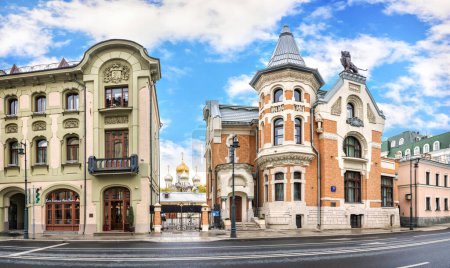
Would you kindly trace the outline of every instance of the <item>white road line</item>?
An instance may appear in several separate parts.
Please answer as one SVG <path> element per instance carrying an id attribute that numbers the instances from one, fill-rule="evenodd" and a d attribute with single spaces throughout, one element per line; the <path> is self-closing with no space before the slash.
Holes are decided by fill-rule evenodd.
<path id="1" fill-rule="evenodd" d="M 48 249 L 58 247 L 69 244 L 70 243 L 61 243 L 63 244 L 59 244 L 45 247 L 39 248 L 34 249 L 22 252 L 11 254 L 6 257 L 15 257 L 31 253 Z"/>
<path id="2" fill-rule="evenodd" d="M 428 262 L 424 262 L 422 263 L 412 264 L 412 265 L 397 267 L 400 268 L 409 268 L 413 267 L 422 266 L 430 263 Z"/>

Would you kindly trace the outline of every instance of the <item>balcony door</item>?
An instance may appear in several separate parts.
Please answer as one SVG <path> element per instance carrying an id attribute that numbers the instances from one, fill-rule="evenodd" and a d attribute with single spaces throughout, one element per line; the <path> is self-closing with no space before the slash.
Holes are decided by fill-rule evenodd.
<path id="1" fill-rule="evenodd" d="M 105 158 L 124 158 L 128 157 L 128 130 L 110 130 L 105 132 Z"/>

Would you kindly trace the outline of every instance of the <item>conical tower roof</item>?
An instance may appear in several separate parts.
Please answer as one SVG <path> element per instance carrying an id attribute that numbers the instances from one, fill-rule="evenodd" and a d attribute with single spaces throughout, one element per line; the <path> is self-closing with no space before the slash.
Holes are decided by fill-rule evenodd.
<path id="1" fill-rule="evenodd" d="M 267 67 L 272 67 L 279 66 L 287 64 L 293 64 L 301 66 L 305 66 L 305 63 L 303 59 L 300 55 L 298 47 L 295 41 L 294 37 L 289 28 L 290 26 L 284 25 L 280 34 L 279 39 L 271 59 L 269 62 Z"/>

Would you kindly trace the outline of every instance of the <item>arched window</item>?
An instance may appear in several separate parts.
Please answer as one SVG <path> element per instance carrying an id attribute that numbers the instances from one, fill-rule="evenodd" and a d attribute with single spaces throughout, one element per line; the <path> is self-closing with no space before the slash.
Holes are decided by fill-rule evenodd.
<path id="1" fill-rule="evenodd" d="M 16 116 L 18 112 L 18 102 L 17 98 L 9 98 L 7 104 L 7 115 L 12 116 Z"/>
<path id="2" fill-rule="evenodd" d="M 411 155 L 410 149 L 406 149 L 405 152 L 405 156 L 410 155 Z"/>
<path id="3" fill-rule="evenodd" d="M 347 118 L 353 118 L 355 116 L 354 109 L 354 105 L 351 103 L 347 103 Z"/>
<path id="4" fill-rule="evenodd" d="M 275 103 L 284 101 L 283 100 L 283 90 L 281 89 L 276 89 L 273 94 L 273 102 Z"/>
<path id="5" fill-rule="evenodd" d="M 345 182 L 345 202 L 355 203 L 357 202 L 361 202 L 361 177 L 359 172 L 347 171 L 346 171 L 344 176 Z"/>
<path id="6" fill-rule="evenodd" d="M 46 163 L 47 155 L 47 141 L 45 140 L 38 140 L 37 142 L 36 161 L 37 164 L 44 164 Z"/>
<path id="7" fill-rule="evenodd" d="M 264 106 L 264 94 L 261 94 L 260 99 L 260 104 L 261 106 L 259 107 L 263 108 Z"/>
<path id="8" fill-rule="evenodd" d="M 261 123 L 260 136 L 260 148 L 263 148 L 264 146 L 264 123 Z"/>
<path id="9" fill-rule="evenodd" d="M 440 150 L 440 142 L 439 141 L 435 141 L 433 144 L 433 151 Z"/>
<path id="10" fill-rule="evenodd" d="M 19 149 L 20 147 L 18 142 L 17 141 L 13 141 L 9 143 L 9 154 L 10 152 L 9 164 L 12 166 L 16 166 L 20 163 L 18 162 L 19 156 Z"/>
<path id="11" fill-rule="evenodd" d="M 284 201 L 284 173 L 283 173 L 280 172 L 275 174 L 275 201 Z"/>
<path id="12" fill-rule="evenodd" d="M 429 144 L 425 144 L 423 147 L 423 153 L 429 153 L 430 149 L 430 148 Z"/>
<path id="13" fill-rule="evenodd" d="M 399 145 L 403 145 L 404 141 L 404 138 L 400 138 L 399 143 Z"/>
<path id="14" fill-rule="evenodd" d="M 76 93 L 70 93 L 66 95 L 66 110 L 71 111 L 77 111 L 78 109 L 79 99 L 79 95 Z"/>
<path id="15" fill-rule="evenodd" d="M 395 155 L 395 158 L 398 159 L 402 158 L 402 152 L 401 151 L 397 151 Z"/>
<path id="16" fill-rule="evenodd" d="M 283 119 L 281 118 L 279 118 L 274 121 L 274 145 L 279 145 L 283 144 L 284 134 L 283 123 Z"/>
<path id="17" fill-rule="evenodd" d="M 417 145 L 414 149 L 414 155 L 419 155 L 420 153 L 420 149 Z"/>
<path id="18" fill-rule="evenodd" d="M 396 141 L 394 140 L 392 141 L 391 142 L 391 146 L 392 148 L 396 146 Z"/>
<path id="19" fill-rule="evenodd" d="M 40 113 L 45 113 L 46 109 L 46 97 L 44 96 L 37 96 L 35 100 L 35 112 Z"/>
<path id="20" fill-rule="evenodd" d="M 301 96 L 301 91 L 299 89 L 295 89 L 297 90 L 294 90 L 294 99 L 296 102 L 300 102 L 302 101 Z"/>
<path id="21" fill-rule="evenodd" d="M 344 141 L 344 152 L 348 158 L 349 157 L 361 158 L 361 146 L 359 142 L 356 138 L 352 136 L 348 136 Z"/>
<path id="22" fill-rule="evenodd" d="M 295 121 L 295 140 L 296 144 L 301 144 L 302 142 L 302 123 L 300 119 L 296 118 Z"/>
<path id="23" fill-rule="evenodd" d="M 45 201 L 47 214 L 46 230 L 57 231 L 78 231 L 79 227 L 80 215 L 80 199 L 78 193 L 71 190 L 65 189 L 59 189 L 61 190 L 56 190 L 48 194 Z"/>
<path id="24" fill-rule="evenodd" d="M 78 162 L 79 158 L 79 142 L 78 138 L 74 137 L 72 137 L 67 139 L 67 161 L 70 162 Z"/>

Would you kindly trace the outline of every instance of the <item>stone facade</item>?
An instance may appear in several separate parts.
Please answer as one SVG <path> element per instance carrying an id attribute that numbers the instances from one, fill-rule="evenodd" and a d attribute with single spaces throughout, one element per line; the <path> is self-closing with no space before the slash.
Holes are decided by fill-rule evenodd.
<path id="1" fill-rule="evenodd" d="M 150 57 L 141 45 L 127 40 L 109 40 L 94 45 L 86 51 L 81 62 L 69 64 L 64 60 L 54 68 L 30 72 L 26 69 L 17 68 L 10 74 L 0 76 L 0 167 L 0 232 L 16 229 L 22 229 L 23 223 L 24 174 L 26 169 L 28 173 L 28 189 L 39 189 L 41 198 L 36 204 L 28 204 L 30 213 L 29 222 L 36 217 L 36 233 L 52 231 L 72 231 L 89 234 L 110 230 L 127 231 L 131 215 L 135 233 L 146 233 L 150 231 L 149 206 L 157 200 L 159 164 L 158 145 L 160 122 L 156 97 L 155 82 L 161 78 L 159 59 Z M 125 208 L 113 220 L 110 214 L 115 208 L 111 202 L 112 198 L 122 202 Z M 116 139 L 115 131 L 122 133 L 121 147 L 109 148 L 107 139 Z M 27 167 L 23 156 L 18 156 L 13 147 L 20 146 L 21 142 L 27 145 Z M 106 90 L 120 90 L 121 96 L 114 95 L 110 104 Z M 116 219 L 121 225 L 111 226 Z M 30 214 L 34 205 L 35 215 Z M 115 158 L 115 154 L 120 154 L 122 158 Z"/>

